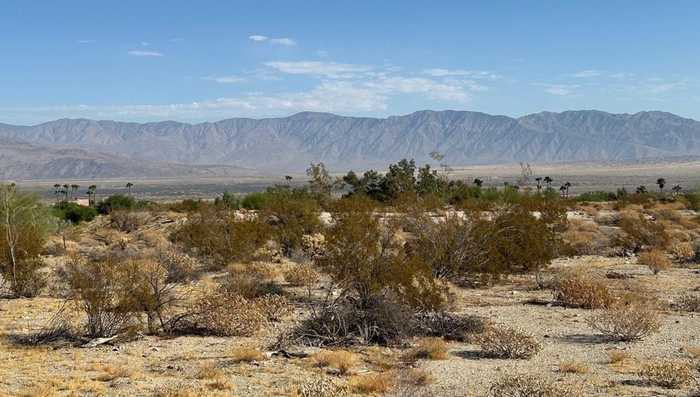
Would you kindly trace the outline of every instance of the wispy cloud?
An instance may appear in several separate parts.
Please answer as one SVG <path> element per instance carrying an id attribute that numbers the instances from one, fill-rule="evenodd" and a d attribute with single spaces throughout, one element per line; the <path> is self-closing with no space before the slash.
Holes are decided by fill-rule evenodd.
<path id="1" fill-rule="evenodd" d="M 246 78 L 239 76 L 231 75 L 233 76 L 209 76 L 202 78 L 205 80 L 213 81 L 219 83 L 227 84 L 238 83 L 246 81 Z"/>
<path id="2" fill-rule="evenodd" d="M 580 78 L 589 78 L 598 77 L 602 75 L 603 73 L 602 71 L 590 69 L 591 70 L 583 70 L 572 74 L 573 77 Z"/>
<path id="3" fill-rule="evenodd" d="M 501 78 L 501 76 L 495 73 L 490 71 L 470 70 L 458 69 L 453 69 L 433 68 L 423 70 L 423 74 L 429 75 L 435 77 L 439 77 L 460 76 L 467 77 L 475 79 L 488 79 L 495 80 Z"/>
<path id="4" fill-rule="evenodd" d="M 568 96 L 574 94 L 576 89 L 581 86 L 577 84 L 558 84 L 538 83 L 533 84 L 537 86 L 543 87 L 545 92 L 552 95 L 563 96 Z"/>
<path id="5" fill-rule="evenodd" d="M 297 42 L 294 39 L 286 37 L 277 38 L 273 38 L 263 35 L 255 34 L 248 37 L 252 41 L 261 43 L 264 42 L 268 42 L 269 44 L 287 46 L 296 46 Z"/>
<path id="6" fill-rule="evenodd" d="M 132 50 L 127 53 L 132 56 L 145 57 L 160 57 L 164 56 L 164 54 L 160 52 L 156 51 L 144 50 Z"/>
<path id="7" fill-rule="evenodd" d="M 265 65 L 278 71 L 283 73 L 297 75 L 302 75 L 319 76 L 331 78 L 349 78 L 356 77 L 358 73 L 368 72 L 373 68 L 369 66 L 354 64 L 347 64 L 331 62 L 311 61 L 273 61 L 271 62 L 266 62 Z"/>

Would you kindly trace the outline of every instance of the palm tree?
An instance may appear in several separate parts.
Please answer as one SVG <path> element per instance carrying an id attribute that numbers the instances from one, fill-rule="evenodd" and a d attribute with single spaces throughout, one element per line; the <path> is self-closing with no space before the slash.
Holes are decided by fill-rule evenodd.
<path id="1" fill-rule="evenodd" d="M 131 190 L 134 185 L 133 183 L 129 182 L 126 185 L 127 190 L 128 188 L 128 193 L 130 197 L 131 195 Z"/>
<path id="2" fill-rule="evenodd" d="M 565 182 L 564 186 L 566 189 L 566 196 L 568 199 L 569 195 L 569 189 L 572 185 L 569 181 Z"/>
<path id="3" fill-rule="evenodd" d="M 72 184 L 71 187 L 71 197 L 73 197 L 73 194 L 77 192 L 80 187 L 80 186 L 76 184 Z"/>
<path id="4" fill-rule="evenodd" d="M 553 179 L 551 177 L 547 176 L 545 176 L 543 180 L 547 186 L 548 190 L 549 188 L 550 190 Z"/>
<path id="5" fill-rule="evenodd" d="M 64 184 L 65 185 L 62 185 L 63 188 L 62 193 L 64 194 L 64 198 L 67 202 L 68 198 L 70 186 L 68 184 Z"/>
<path id="6" fill-rule="evenodd" d="M 677 195 L 682 191 L 682 187 L 678 184 L 672 187 L 672 191 L 673 191 L 675 195 Z"/>
<path id="7" fill-rule="evenodd" d="M 663 193 L 663 189 L 666 183 L 666 182 L 665 178 L 658 178 L 656 182 L 656 183 L 659 187 L 660 192 Z"/>
<path id="8" fill-rule="evenodd" d="M 53 185 L 54 189 L 54 194 L 57 202 L 59 201 L 58 196 L 60 191 L 61 185 L 57 183 Z"/>
<path id="9" fill-rule="evenodd" d="M 90 185 L 87 192 L 89 200 L 89 204 L 90 206 L 94 206 L 96 203 L 96 192 L 97 186 L 95 185 Z"/>
<path id="10" fill-rule="evenodd" d="M 642 185 L 641 185 L 636 188 L 636 193 L 639 194 L 645 194 L 647 193 L 647 189 L 646 186 Z"/>
<path id="11" fill-rule="evenodd" d="M 477 186 L 479 188 L 481 188 L 483 184 L 483 180 L 479 179 L 480 178 L 476 178 L 473 180 L 473 184 Z"/>
<path id="12" fill-rule="evenodd" d="M 535 180 L 537 185 L 536 185 L 538 193 L 540 193 L 542 186 L 542 177 L 536 177 Z"/>
<path id="13" fill-rule="evenodd" d="M 560 190 L 559 188 L 561 196 L 561 197 L 565 197 L 565 193 L 567 188 L 566 187 L 565 185 L 561 185 Z"/>
<path id="14" fill-rule="evenodd" d="M 291 180 L 292 182 L 293 177 L 289 175 L 285 175 L 285 177 L 284 177 L 286 182 L 288 186 L 291 185 Z"/>

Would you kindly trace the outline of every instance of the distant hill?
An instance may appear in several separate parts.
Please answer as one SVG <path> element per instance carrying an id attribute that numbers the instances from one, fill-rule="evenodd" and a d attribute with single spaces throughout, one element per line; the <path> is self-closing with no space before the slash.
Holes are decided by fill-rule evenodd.
<path id="1" fill-rule="evenodd" d="M 324 113 L 300 113 L 289 117 L 260 119 L 236 118 L 211 123 L 189 124 L 170 121 L 151 123 L 135 123 L 78 119 L 62 119 L 29 127 L 0 124 L 0 138 L 20 140 L 30 144 L 51 148 L 51 152 L 68 148 L 81 149 L 81 155 L 69 162 L 61 155 L 64 176 L 74 172 L 109 174 L 138 171 L 136 163 L 116 165 L 105 156 L 115 156 L 148 162 L 164 162 L 189 165 L 217 164 L 280 172 L 302 171 L 312 161 L 323 161 L 333 170 L 361 169 L 371 167 L 382 167 L 401 158 L 414 158 L 420 162 L 430 161 L 429 152 L 437 151 L 445 155 L 444 161 L 450 165 L 499 164 L 521 161 L 545 163 L 558 162 L 624 162 L 700 155 L 700 122 L 668 113 L 655 111 L 630 114 L 613 114 L 600 111 L 585 110 L 556 113 L 544 112 L 517 118 L 465 111 L 420 111 L 408 115 L 383 118 L 348 117 Z M 87 161 L 93 153 L 100 153 L 101 165 Z M 138 166 L 154 171 L 147 162 Z"/>
<path id="2" fill-rule="evenodd" d="M 227 166 L 197 166 L 136 160 L 121 156 L 71 148 L 54 149 L 31 144 L 11 138 L 0 138 L 0 180 L 17 179 L 59 179 L 82 178 L 119 178 L 123 177 L 142 178 L 197 177 L 247 175 L 255 174 L 255 170 L 250 170 Z"/>

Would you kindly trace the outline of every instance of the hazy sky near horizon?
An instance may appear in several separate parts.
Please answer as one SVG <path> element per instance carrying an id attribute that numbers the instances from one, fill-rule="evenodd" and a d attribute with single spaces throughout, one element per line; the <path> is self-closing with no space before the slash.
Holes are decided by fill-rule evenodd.
<path id="1" fill-rule="evenodd" d="M 150 121 L 170 119 L 189 122 L 212 121 L 225 118 L 285 116 L 300 111 L 322 111 L 347 115 L 382 116 L 408 113 L 424 109 L 470 110 L 515 116 L 546 110 L 597 109 L 612 112 L 663 110 L 700 120 L 700 1 L 692 1 L 450 1 L 205 1 L 48 1 L 5 0 L 0 3 L 0 123 L 34 124 L 62 117 Z"/>

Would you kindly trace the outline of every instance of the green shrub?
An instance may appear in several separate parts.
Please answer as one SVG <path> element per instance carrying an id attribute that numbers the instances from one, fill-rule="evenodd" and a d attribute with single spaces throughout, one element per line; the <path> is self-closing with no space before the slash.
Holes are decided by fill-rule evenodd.
<path id="1" fill-rule="evenodd" d="M 255 193 L 250 193 L 244 196 L 240 203 L 240 207 L 245 209 L 254 210 L 261 210 L 264 206 L 268 196 L 265 192 L 253 192 Z"/>
<path id="2" fill-rule="evenodd" d="M 115 210 L 132 210 L 136 205 L 136 201 L 132 197 L 118 194 L 110 196 L 103 200 L 97 205 L 97 209 L 99 213 L 104 214 L 108 214 Z"/>
<path id="3" fill-rule="evenodd" d="M 77 224 L 83 222 L 91 222 L 98 214 L 97 210 L 91 207 L 82 206 L 75 203 L 66 202 L 62 202 L 54 205 L 52 209 L 52 212 L 57 218 L 71 222 L 73 224 Z"/>
<path id="4" fill-rule="evenodd" d="M 617 196 L 615 193 L 603 191 L 594 191 L 590 192 L 586 192 L 576 196 L 576 201 L 581 202 L 602 202 L 613 201 L 617 200 Z"/>

